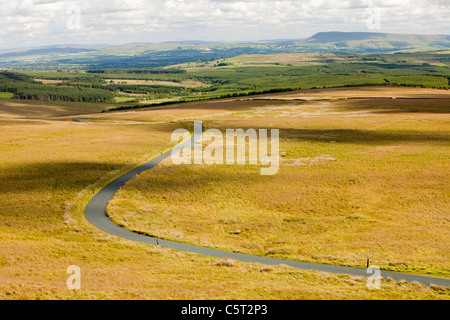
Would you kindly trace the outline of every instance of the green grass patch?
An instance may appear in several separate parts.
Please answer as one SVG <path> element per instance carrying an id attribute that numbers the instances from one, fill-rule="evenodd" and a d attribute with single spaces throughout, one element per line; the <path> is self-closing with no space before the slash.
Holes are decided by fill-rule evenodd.
<path id="1" fill-rule="evenodd" d="M 14 94 L 9 92 L 0 92 L 0 98 L 5 99 L 12 99 L 14 96 Z"/>

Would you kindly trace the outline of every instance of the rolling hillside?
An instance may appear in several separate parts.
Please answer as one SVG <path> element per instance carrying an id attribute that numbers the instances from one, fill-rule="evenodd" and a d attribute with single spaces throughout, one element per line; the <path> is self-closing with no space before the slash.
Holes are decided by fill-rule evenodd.
<path id="1" fill-rule="evenodd" d="M 420 35 L 362 32 L 320 32 L 306 39 L 298 40 L 268 40 L 243 43 L 239 42 L 229 42 L 225 43 L 197 41 L 157 43 L 132 43 L 118 46 L 106 45 L 93 46 L 73 45 L 64 45 L 0 51 L 0 69 L 25 70 L 66 69 L 140 68 L 147 67 L 157 67 L 181 63 L 197 61 L 210 61 L 216 59 L 229 58 L 244 54 L 302 53 L 306 52 L 327 53 L 376 53 L 402 51 L 415 51 L 448 50 L 450 46 L 450 35 Z"/>
<path id="2" fill-rule="evenodd" d="M 446 35 L 425 35 L 403 34 L 382 33 L 368 32 L 320 32 L 303 41 L 298 43 L 299 45 L 308 46 L 312 48 L 325 50 L 331 52 L 379 52 L 403 50 L 434 49 L 450 48 L 450 36 Z"/>

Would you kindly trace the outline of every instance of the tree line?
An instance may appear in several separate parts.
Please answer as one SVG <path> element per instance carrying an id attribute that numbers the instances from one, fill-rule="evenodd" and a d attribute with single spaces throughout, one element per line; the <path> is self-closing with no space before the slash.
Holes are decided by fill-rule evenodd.
<path id="1" fill-rule="evenodd" d="M 21 74 L 15 73 L 13 72 L 4 71 L 0 73 L 0 92 L 9 92 L 14 94 L 14 98 L 19 99 L 41 100 L 58 101 L 89 102 L 99 102 L 111 100 L 114 96 L 111 91 L 98 88 L 86 87 L 79 85 L 49 85 L 34 81 L 31 77 Z"/>

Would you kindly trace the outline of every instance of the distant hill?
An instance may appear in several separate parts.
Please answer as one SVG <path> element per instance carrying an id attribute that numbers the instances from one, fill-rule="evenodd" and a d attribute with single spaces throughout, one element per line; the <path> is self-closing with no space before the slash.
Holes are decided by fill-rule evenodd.
<path id="1" fill-rule="evenodd" d="M 38 55 L 40 56 L 48 54 L 70 54 L 84 52 L 96 51 L 96 49 L 67 47 L 65 48 L 46 48 L 34 49 L 16 52 L 12 52 L 0 54 L 0 58 L 15 57 L 30 56 L 34 56 Z"/>
<path id="2" fill-rule="evenodd" d="M 450 50 L 450 35 L 425 35 L 382 33 L 376 32 L 345 32 L 331 31 L 317 33 L 306 39 L 283 39 L 248 42 L 225 42 L 187 41 L 156 43 L 131 43 L 123 45 L 60 45 L 29 48 L 0 50 L 0 69 L 44 70 L 51 69 L 93 69 L 116 68 L 135 68 L 156 67 L 185 62 L 213 60 L 232 57 L 245 54 L 302 53 L 308 52 L 319 53 L 373 53 L 394 52 L 408 50 L 420 51 L 441 50 Z"/>
<path id="3" fill-rule="evenodd" d="M 304 41 L 307 43 L 327 43 L 331 42 L 352 41 L 359 41 L 376 40 L 388 38 L 388 34 L 384 33 L 359 32 L 345 32 L 333 31 L 331 32 L 321 32 L 317 33 Z"/>
<path id="4" fill-rule="evenodd" d="M 425 35 L 403 34 L 368 32 L 343 32 L 333 31 L 331 32 L 319 32 L 309 38 L 298 44 L 313 48 L 319 48 L 331 52 L 352 52 L 360 52 L 389 51 L 415 49 L 437 49 L 450 48 L 450 35 Z"/>

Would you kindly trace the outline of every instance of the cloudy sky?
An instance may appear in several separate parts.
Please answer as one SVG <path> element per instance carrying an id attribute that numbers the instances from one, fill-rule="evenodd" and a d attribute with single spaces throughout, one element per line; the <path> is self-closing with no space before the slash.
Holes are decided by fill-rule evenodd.
<path id="1" fill-rule="evenodd" d="M 364 31 L 427 34 L 450 34 L 450 0 L 344 0 L 340 1 L 316 0 L 69 0 L 0 0 L 0 49 L 59 44 L 123 44 L 133 42 L 159 42 L 181 40 L 241 41 L 271 39 L 295 39 L 308 37 L 319 31 Z"/>

